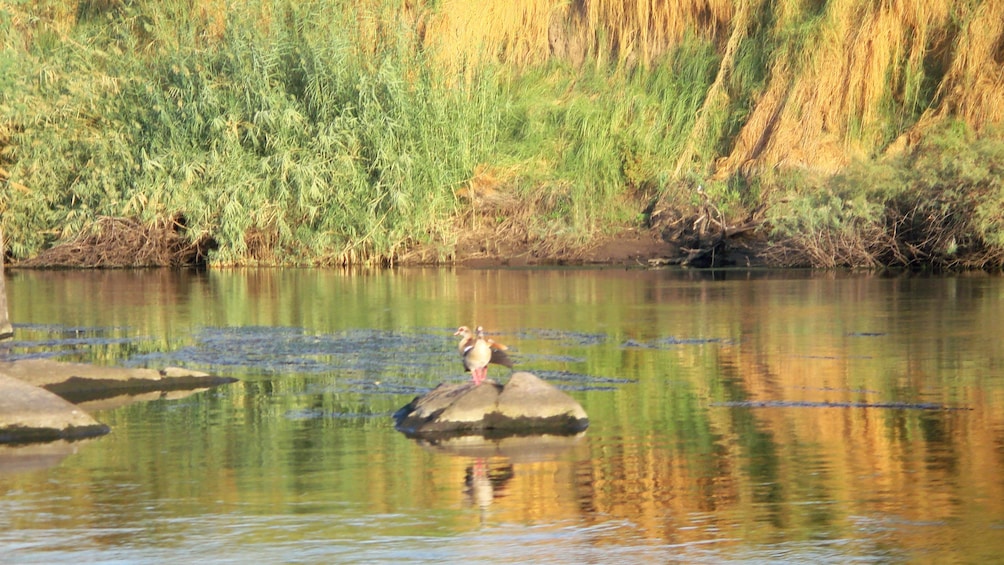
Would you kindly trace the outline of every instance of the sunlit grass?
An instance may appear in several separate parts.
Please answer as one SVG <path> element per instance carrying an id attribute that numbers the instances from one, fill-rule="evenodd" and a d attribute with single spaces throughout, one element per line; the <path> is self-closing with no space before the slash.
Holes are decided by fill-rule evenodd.
<path id="1" fill-rule="evenodd" d="M 562 247 L 582 246 L 597 235 L 640 224 L 647 205 L 656 200 L 685 211 L 696 205 L 693 189 L 700 185 L 730 219 L 777 206 L 810 221 L 815 212 L 771 200 L 806 169 L 814 180 L 800 190 L 829 185 L 826 177 L 855 161 L 873 159 L 894 146 L 909 152 L 945 115 L 934 110 L 947 95 L 977 140 L 997 138 L 1001 94 L 963 84 L 992 72 L 992 48 L 973 31 L 998 15 L 993 7 L 956 8 L 791 2 L 731 4 L 710 0 L 685 6 L 599 2 L 589 7 L 530 1 L 476 10 L 452 2 L 404 4 L 375 0 L 352 5 L 261 0 L 231 6 L 218 0 L 141 3 L 83 0 L 74 6 L 45 2 L 0 7 L 0 218 L 12 256 L 23 259 L 80 233 L 102 216 L 133 217 L 146 222 L 180 218 L 191 241 L 214 241 L 211 264 L 388 264 L 420 245 L 446 259 L 465 229 L 488 228 L 496 235 Z M 980 213 L 991 243 L 1001 221 L 992 212 Z M 956 37 L 965 55 L 954 61 L 948 48 Z"/>

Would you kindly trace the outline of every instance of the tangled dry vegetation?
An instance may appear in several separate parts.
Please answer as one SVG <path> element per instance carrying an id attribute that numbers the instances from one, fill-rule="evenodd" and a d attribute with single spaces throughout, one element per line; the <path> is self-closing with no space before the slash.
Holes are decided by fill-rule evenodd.
<path id="1" fill-rule="evenodd" d="M 930 269 L 939 270 L 1004 269 L 1004 144 L 994 137 L 973 141 L 968 130 L 957 125 L 930 132 L 929 136 L 909 153 L 877 161 L 857 163 L 821 184 L 810 186 L 780 199 L 768 214 L 774 244 L 765 250 L 765 258 L 779 266 Z"/>
<path id="2" fill-rule="evenodd" d="M 954 206 L 943 206 L 944 201 L 920 201 L 892 201 L 872 219 L 860 218 L 847 224 L 845 228 L 806 229 L 778 239 L 761 253 L 766 263 L 780 267 L 853 268 L 875 269 L 898 268 L 909 270 L 928 269 L 939 271 L 977 270 L 999 270 L 1004 267 L 1004 248 L 986 243 L 974 234 L 969 224 Z"/>
<path id="3" fill-rule="evenodd" d="M 185 239 L 183 218 L 162 218 L 146 224 L 134 218 L 101 217 L 87 230 L 79 234 L 72 240 L 55 246 L 30 259 L 18 263 L 18 267 L 39 268 L 112 268 L 168 266 L 174 267 L 204 265 L 211 242 L 204 240 L 193 243 Z"/>
<path id="4" fill-rule="evenodd" d="M 460 209 L 453 219 L 458 237 L 455 254 L 469 259 L 492 258 L 521 253 L 534 257 L 572 257 L 582 242 L 562 235 L 560 228 L 551 223 L 552 230 L 546 232 L 540 218 L 558 216 L 567 211 L 570 203 L 559 187 L 548 190 L 536 190 L 532 195 L 522 196 L 516 193 L 511 182 L 511 173 L 479 164 L 471 178 L 456 194 Z"/>

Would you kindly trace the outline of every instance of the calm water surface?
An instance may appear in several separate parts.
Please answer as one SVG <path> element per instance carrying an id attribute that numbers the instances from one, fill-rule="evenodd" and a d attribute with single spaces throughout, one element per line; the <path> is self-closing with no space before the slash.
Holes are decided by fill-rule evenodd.
<path id="1" fill-rule="evenodd" d="M 348 273 L 315 270 L 52 272 L 8 272 L 10 308 L 17 335 L 5 354 L 130 366 L 183 366 L 241 379 L 235 385 L 189 394 L 156 395 L 144 402 L 96 401 L 86 405 L 113 433 L 87 442 L 0 449 L 0 562 L 283 562 L 784 563 L 1000 563 L 1004 552 L 1004 278 L 982 275 L 936 278 L 764 272 L 703 273 L 605 269 L 471 270 L 428 269 Z M 465 380 L 451 334 L 459 324 L 482 324 L 513 349 L 519 367 L 547 379 L 579 400 L 590 415 L 591 427 L 579 437 L 421 443 L 393 430 L 392 411 L 439 383 Z M 492 367 L 488 376 L 505 379 L 505 371 Z"/>

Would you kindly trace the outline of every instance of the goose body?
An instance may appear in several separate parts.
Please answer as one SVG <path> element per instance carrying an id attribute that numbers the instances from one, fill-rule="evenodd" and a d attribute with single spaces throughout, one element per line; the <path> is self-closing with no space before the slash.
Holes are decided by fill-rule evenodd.
<path id="1" fill-rule="evenodd" d="M 508 347 L 485 337 L 483 328 L 479 325 L 474 333 L 466 326 L 460 326 L 454 335 L 461 336 L 458 346 L 458 350 L 461 356 L 465 371 L 471 372 L 473 381 L 475 385 L 479 384 L 487 378 L 487 365 L 492 364 L 497 364 L 512 368 L 512 363 L 505 351 Z"/>

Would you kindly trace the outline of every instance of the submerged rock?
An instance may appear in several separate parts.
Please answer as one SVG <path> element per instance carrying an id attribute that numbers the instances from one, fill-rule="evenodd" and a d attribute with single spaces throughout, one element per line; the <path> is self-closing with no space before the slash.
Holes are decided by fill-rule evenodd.
<path id="1" fill-rule="evenodd" d="M 233 378 L 213 376 L 202 372 L 174 367 L 162 369 L 109 367 L 79 363 L 63 362 L 44 359 L 27 359 L 10 362 L 0 362 L 0 375 L 6 375 L 45 389 L 75 403 L 123 395 L 152 391 L 187 390 L 237 382 Z"/>
<path id="2" fill-rule="evenodd" d="M 442 384 L 423 396 L 418 397 L 395 413 L 394 417 L 399 430 L 412 436 L 479 434 L 493 436 L 544 434 L 574 434 L 588 427 L 588 417 L 580 404 L 563 392 L 528 372 L 515 372 L 505 386 L 490 380 L 478 385 L 468 382 L 457 384 Z"/>

